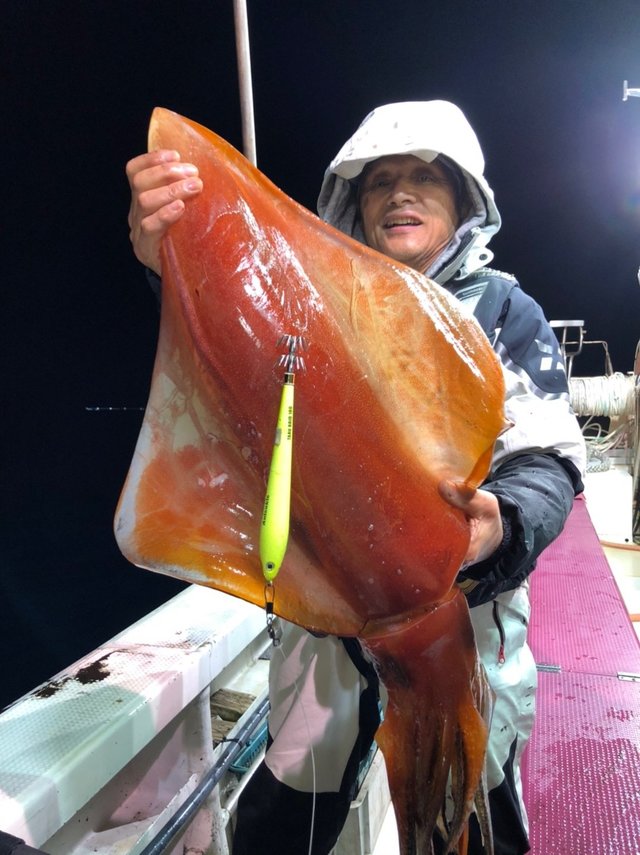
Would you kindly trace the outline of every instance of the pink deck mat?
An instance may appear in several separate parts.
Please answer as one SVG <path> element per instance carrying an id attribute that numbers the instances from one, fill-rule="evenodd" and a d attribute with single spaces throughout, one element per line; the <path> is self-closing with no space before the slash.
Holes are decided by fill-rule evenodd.
<path id="1" fill-rule="evenodd" d="M 538 665 L 537 717 L 523 766 L 524 797 L 529 816 L 532 855 L 640 855 L 640 681 L 640 645 L 582 498 L 578 497 L 562 535 L 544 552 L 531 578 L 532 615 L 528 639 Z"/>

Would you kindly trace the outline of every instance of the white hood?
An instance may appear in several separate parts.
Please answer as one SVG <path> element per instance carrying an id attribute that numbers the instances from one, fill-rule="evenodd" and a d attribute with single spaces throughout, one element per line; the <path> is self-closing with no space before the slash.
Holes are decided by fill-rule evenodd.
<path id="1" fill-rule="evenodd" d="M 318 201 L 318 211 L 322 219 L 361 242 L 365 242 L 358 216 L 356 179 L 367 163 L 387 155 L 411 154 L 431 163 L 440 154 L 457 165 L 462 172 L 473 209 L 436 262 L 425 274 L 444 283 L 454 276 L 460 278 L 489 263 L 494 255 L 485 247 L 500 227 L 501 219 L 494 201 L 493 193 L 484 176 L 484 157 L 475 133 L 461 110 L 449 101 L 436 101 L 394 103 L 378 107 L 367 116 L 354 134 L 343 146 L 326 170 Z"/>

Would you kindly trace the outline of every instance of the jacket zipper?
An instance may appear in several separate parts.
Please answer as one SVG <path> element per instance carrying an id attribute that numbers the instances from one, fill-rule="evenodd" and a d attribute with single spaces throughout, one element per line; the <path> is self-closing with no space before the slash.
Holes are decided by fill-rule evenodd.
<path id="1" fill-rule="evenodd" d="M 499 632 L 500 642 L 498 653 L 498 664 L 502 665 L 505 661 L 505 634 L 503 626 L 498 613 L 498 603 L 494 600 L 492 605 L 493 613 L 493 619 Z"/>

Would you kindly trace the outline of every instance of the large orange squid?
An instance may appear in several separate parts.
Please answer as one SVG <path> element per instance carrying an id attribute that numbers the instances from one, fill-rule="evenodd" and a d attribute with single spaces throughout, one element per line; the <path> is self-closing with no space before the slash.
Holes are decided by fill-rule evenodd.
<path id="1" fill-rule="evenodd" d="M 403 853 L 430 853 L 433 828 L 444 823 L 450 851 L 465 852 L 465 826 L 479 787 L 486 740 L 484 688 L 465 599 L 454 584 L 470 538 L 465 516 L 440 498 L 438 483 L 449 478 L 477 487 L 487 473 L 495 440 L 503 426 L 503 383 L 500 365 L 477 323 L 441 287 L 334 230 L 285 195 L 224 140 L 199 125 L 166 110 L 155 109 L 150 125 L 150 148 L 172 148 L 198 167 L 206 189 L 171 229 L 163 245 L 163 299 L 158 349 L 144 422 L 116 515 L 116 536 L 121 550 L 134 564 L 224 591 L 264 607 L 265 585 L 258 550 L 260 524 L 282 382 L 276 342 L 284 334 L 305 337 L 306 371 L 297 376 L 289 548 L 273 589 L 276 614 L 314 631 L 358 638 L 374 660 L 388 692 L 388 709 L 377 739 L 385 756 Z M 444 821 L 442 811 L 447 786 L 454 792 L 453 809 Z"/>

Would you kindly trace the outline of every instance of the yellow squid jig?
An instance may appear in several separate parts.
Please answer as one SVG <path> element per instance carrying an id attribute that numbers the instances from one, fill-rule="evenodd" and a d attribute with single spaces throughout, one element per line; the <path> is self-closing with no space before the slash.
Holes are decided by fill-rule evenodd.
<path id="1" fill-rule="evenodd" d="M 261 522 L 259 548 L 263 574 L 266 580 L 265 597 L 268 629 L 273 641 L 277 643 L 275 635 L 273 608 L 274 599 L 273 582 L 279 571 L 285 555 L 289 538 L 293 445 L 294 391 L 295 369 L 304 369 L 304 360 L 297 352 L 306 348 L 304 340 L 301 336 L 285 334 L 278 341 L 278 346 L 287 346 L 288 352 L 280 357 L 278 365 L 285 368 L 273 449 Z"/>

